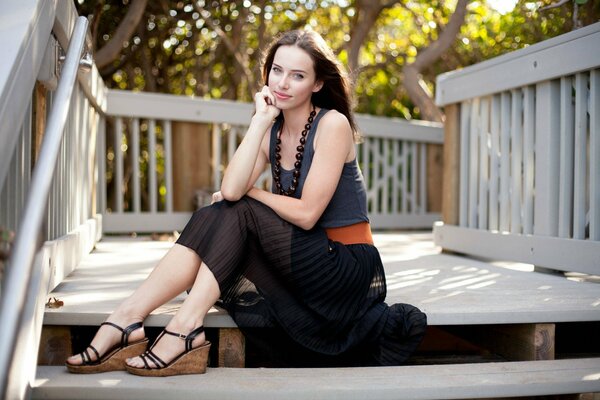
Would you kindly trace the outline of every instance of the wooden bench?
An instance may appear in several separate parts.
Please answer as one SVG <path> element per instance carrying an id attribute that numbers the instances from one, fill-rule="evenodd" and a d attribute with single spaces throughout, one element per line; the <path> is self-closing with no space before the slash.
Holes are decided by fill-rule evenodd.
<path id="1" fill-rule="evenodd" d="M 484 347 L 508 360 L 549 360 L 555 357 L 555 324 L 591 321 L 600 321 L 600 285 L 592 283 L 571 281 L 561 277 L 533 272 L 526 272 L 493 265 L 482 261 L 440 253 L 431 240 L 431 233 L 417 233 L 397 234 L 375 234 L 375 240 L 385 265 L 388 289 L 387 303 L 409 303 L 417 306 L 427 313 L 430 328 L 426 342 L 444 342 L 449 332 Z M 99 325 L 123 298 L 127 296 L 151 270 L 157 261 L 172 244 L 167 242 L 135 241 L 111 238 L 98 244 L 95 252 L 84 260 L 80 266 L 50 294 L 64 302 L 64 306 L 45 311 L 42 343 L 41 364 L 55 365 L 63 361 L 65 355 L 70 353 L 70 325 Z M 219 329 L 219 366 L 244 367 L 244 340 L 232 319 L 223 310 L 213 309 L 205 319 L 205 326 Z M 183 299 L 183 295 L 154 312 L 145 322 L 148 327 L 164 327 Z M 512 264 L 513 268 L 524 267 Z"/>
<path id="2" fill-rule="evenodd" d="M 217 400 L 322 399 L 362 400 L 367 399 L 472 399 L 526 396 L 536 396 L 596 392 L 600 391 L 600 358 L 567 360 L 416 366 L 368 368 L 333 368 L 323 369 L 209 368 L 206 374 L 151 379 L 134 376 L 123 372 L 73 376 L 60 367 L 39 367 L 32 393 L 32 399 L 142 399 L 147 400 L 168 398 Z"/>

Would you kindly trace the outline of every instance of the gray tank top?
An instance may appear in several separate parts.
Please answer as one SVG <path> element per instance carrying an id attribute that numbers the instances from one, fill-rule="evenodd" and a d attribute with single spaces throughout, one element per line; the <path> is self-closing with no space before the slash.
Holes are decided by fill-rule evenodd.
<path id="1" fill-rule="evenodd" d="M 333 196 L 317 224 L 324 228 L 329 228 L 345 226 L 361 222 L 368 222 L 366 194 L 363 178 L 356 159 L 344 164 L 341 176 Z M 329 110 L 321 109 L 315 118 L 307 137 L 299 179 L 298 187 L 293 197 L 300 198 L 302 193 L 303 186 L 311 166 L 314 153 L 314 139 L 318 124 L 323 115 Z M 278 118 L 271 130 L 270 137 L 269 159 L 274 161 L 277 135 L 283 120 Z M 287 188 L 291 186 L 293 170 L 288 170 L 281 168 L 280 180 L 283 187 Z M 273 182 L 271 191 L 276 194 L 276 189 Z M 271 170 L 273 175 L 274 163 L 271 163 Z"/>

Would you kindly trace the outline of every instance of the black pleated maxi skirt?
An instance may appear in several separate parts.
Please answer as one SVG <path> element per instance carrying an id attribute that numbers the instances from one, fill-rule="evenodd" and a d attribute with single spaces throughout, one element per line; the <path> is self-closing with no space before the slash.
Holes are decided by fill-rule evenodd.
<path id="1" fill-rule="evenodd" d="M 222 201 L 196 211 L 179 237 L 177 243 L 194 250 L 213 273 L 222 293 L 218 304 L 227 310 L 246 337 L 248 343 L 258 349 L 271 366 L 323 366 L 398 365 L 404 363 L 421 342 L 426 330 L 426 315 L 408 303 L 389 306 L 385 303 L 386 289 L 384 269 L 377 249 L 369 244 L 345 245 L 328 239 L 324 229 L 319 227 L 306 231 L 282 219 L 269 207 L 249 197 L 244 197 L 236 202 Z"/>

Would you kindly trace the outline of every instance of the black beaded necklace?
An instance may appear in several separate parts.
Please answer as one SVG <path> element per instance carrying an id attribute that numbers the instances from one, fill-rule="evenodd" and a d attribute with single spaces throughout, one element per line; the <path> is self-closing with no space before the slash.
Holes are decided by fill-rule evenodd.
<path id="1" fill-rule="evenodd" d="M 291 196 L 296 192 L 300 175 L 300 169 L 302 164 L 303 154 L 306 142 L 306 137 L 311 128 L 315 116 L 316 114 L 315 108 L 314 104 L 303 131 L 301 132 L 300 143 L 297 147 L 296 162 L 295 160 L 292 183 L 288 190 L 283 189 L 280 179 L 281 169 L 281 162 L 280 164 L 281 157 L 280 153 L 281 149 L 281 134 L 283 131 L 283 123 L 280 133 L 277 138 L 276 142 L 274 174 L 273 178 L 277 189 L 280 195 Z"/>

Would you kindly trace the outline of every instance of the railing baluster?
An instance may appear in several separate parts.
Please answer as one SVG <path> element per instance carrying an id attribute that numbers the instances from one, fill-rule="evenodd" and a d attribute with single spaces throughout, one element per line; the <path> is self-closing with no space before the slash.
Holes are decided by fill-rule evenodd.
<path id="1" fill-rule="evenodd" d="M 590 102 L 589 104 L 590 126 L 590 219 L 589 240 L 600 241 L 600 147 L 600 69 L 591 71 L 590 82 Z"/>
<path id="2" fill-rule="evenodd" d="M 499 231 L 506 232 L 509 230 L 510 214 L 509 191 L 510 177 L 510 124 L 511 118 L 510 95 L 509 91 L 501 93 L 501 115 L 500 138 L 500 181 L 499 204 L 500 215 L 499 218 Z"/>
<path id="3" fill-rule="evenodd" d="M 163 120 L 164 132 L 164 162 L 165 164 L 164 175 L 166 190 L 166 212 L 168 213 L 173 211 L 173 178 L 172 155 L 172 129 L 170 120 Z"/>
<path id="4" fill-rule="evenodd" d="M 227 164 L 232 159 L 234 154 L 237 147 L 238 128 L 235 126 L 231 126 L 228 133 L 227 150 Z"/>
<path id="5" fill-rule="evenodd" d="M 460 132 L 460 156 L 459 201 L 459 225 L 463 227 L 468 226 L 468 196 L 470 183 L 469 178 L 469 169 L 470 159 L 468 149 L 469 149 L 470 115 L 471 101 L 465 101 L 461 103 Z"/>
<path id="6" fill-rule="evenodd" d="M 400 212 L 404 214 L 408 212 L 408 193 L 409 189 L 408 182 L 408 170 L 409 146 L 408 141 L 403 141 L 402 145 L 401 168 L 401 191 L 402 195 L 401 208 Z"/>
<path id="7" fill-rule="evenodd" d="M 389 200 L 389 196 L 390 176 L 389 169 L 390 159 L 389 154 L 390 140 L 386 139 L 382 139 L 383 151 L 383 159 L 382 165 L 383 169 L 382 174 L 382 184 L 381 213 L 388 214 L 389 206 L 388 207 Z"/>
<path id="8" fill-rule="evenodd" d="M 123 213 L 123 156 L 121 149 L 123 131 L 122 128 L 123 122 L 121 117 L 117 117 L 115 121 L 114 148 L 114 176 L 113 178 L 115 183 L 114 187 L 116 203 L 116 213 Z"/>
<path id="9" fill-rule="evenodd" d="M 576 73 L 575 104 L 575 141 L 574 145 L 575 149 L 574 166 L 574 203 L 573 226 L 573 239 L 585 239 L 586 213 L 586 180 L 587 158 L 587 109 L 588 89 L 587 91 L 588 78 L 587 73 Z"/>
<path id="10" fill-rule="evenodd" d="M 488 226 L 490 230 L 497 231 L 499 228 L 499 220 L 498 216 L 499 210 L 499 168 L 500 160 L 499 156 L 500 142 L 500 121 L 501 117 L 500 104 L 500 95 L 493 95 L 491 103 L 490 134 L 490 156 L 489 187 Z"/>
<path id="11" fill-rule="evenodd" d="M 559 202 L 558 237 L 570 238 L 571 234 L 573 205 L 573 183 L 574 129 L 573 98 L 572 94 L 573 86 L 571 77 L 562 77 L 560 83 L 561 87 L 560 92 L 560 129 L 559 190 Z"/>
<path id="12" fill-rule="evenodd" d="M 148 150 L 149 156 L 148 172 L 149 186 L 150 212 L 153 213 L 157 212 L 157 187 L 156 154 L 156 122 L 153 118 L 148 121 Z"/>
<path id="13" fill-rule="evenodd" d="M 221 130 L 219 125 L 215 123 L 212 129 L 212 144 L 213 148 L 212 152 L 213 156 L 213 187 L 218 190 L 221 185 L 221 166 L 222 143 Z"/>
<path id="14" fill-rule="evenodd" d="M 533 234 L 533 220 L 534 212 L 533 208 L 534 200 L 534 162 L 535 158 L 534 147 L 535 125 L 535 94 L 533 86 L 526 86 L 524 93 L 524 103 L 523 107 L 524 113 L 524 125 L 523 134 L 524 138 L 523 145 L 523 153 L 524 157 L 523 164 L 524 171 L 523 176 L 524 193 L 523 200 L 523 234 Z"/>
<path id="15" fill-rule="evenodd" d="M 522 150 L 523 146 L 522 131 L 522 92 L 518 89 L 512 90 L 511 137 L 511 197 L 510 204 L 511 216 L 510 233 L 521 233 L 522 229 L 521 224 L 521 205 L 522 183 Z"/>
<path id="16" fill-rule="evenodd" d="M 420 193 L 419 197 L 420 197 L 419 213 L 424 215 L 427 211 L 427 151 L 427 144 L 421 143 L 417 145 L 420 150 L 420 176 L 419 181 Z"/>
<path id="17" fill-rule="evenodd" d="M 106 139 L 106 118 L 101 116 L 99 126 L 97 139 L 98 177 L 97 187 L 98 197 L 98 208 L 97 212 L 102 214 L 106 213 L 107 198 L 106 183 L 106 160 L 107 156 Z"/>
<path id="18" fill-rule="evenodd" d="M 137 213 L 141 212 L 141 190 L 140 185 L 141 181 L 140 172 L 140 162 L 139 158 L 140 152 L 140 139 L 139 118 L 132 118 L 129 122 L 131 137 L 131 143 L 128 147 L 128 152 L 131 151 L 132 169 L 132 175 L 130 179 L 132 183 L 132 189 L 131 200 L 133 204 L 133 211 Z"/>
<path id="19" fill-rule="evenodd" d="M 473 100 L 471 107 L 469 141 L 469 151 L 470 155 L 469 172 L 469 183 L 468 218 L 468 227 L 473 228 L 477 228 L 477 213 L 478 209 L 477 205 L 478 185 L 479 180 L 478 177 L 478 145 L 479 115 L 480 100 L 477 98 Z"/>
<path id="20" fill-rule="evenodd" d="M 558 81 L 549 81 L 536 84 L 535 157 L 535 189 L 534 212 L 534 235 L 556 236 L 558 232 L 558 192 L 559 188 L 558 181 L 558 167 L 560 136 L 559 124 L 560 110 L 560 87 Z"/>
<path id="21" fill-rule="evenodd" d="M 411 171 L 410 194 L 410 214 L 417 214 L 418 210 L 417 204 L 418 182 L 418 163 L 417 142 L 410 142 L 411 154 Z"/>
<path id="22" fill-rule="evenodd" d="M 381 149 L 382 143 L 384 139 L 379 138 L 374 140 L 373 165 L 373 186 L 374 192 L 373 211 L 378 214 L 382 213 L 381 212 L 381 179 L 380 175 L 381 163 Z"/>
<path id="23" fill-rule="evenodd" d="M 390 170 L 392 182 L 392 186 L 391 193 L 392 193 L 391 200 L 391 213 L 398 213 L 400 190 L 399 181 L 397 173 L 399 164 L 399 152 L 400 150 L 399 141 L 395 140 L 392 143 L 392 152 L 393 156 L 391 161 Z"/>
<path id="24" fill-rule="evenodd" d="M 488 229 L 488 202 L 489 180 L 489 139 L 490 103 L 489 98 L 483 98 L 480 105 L 479 132 L 479 182 L 478 205 L 478 229 Z"/>

